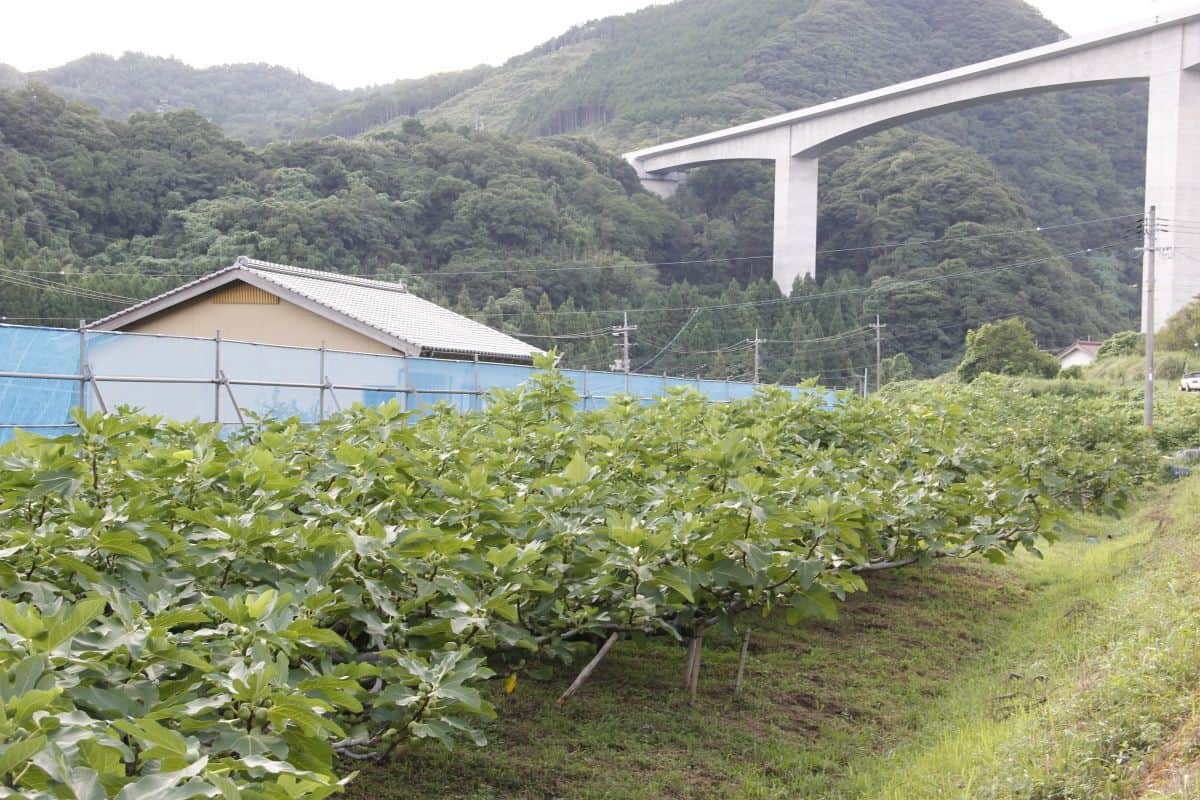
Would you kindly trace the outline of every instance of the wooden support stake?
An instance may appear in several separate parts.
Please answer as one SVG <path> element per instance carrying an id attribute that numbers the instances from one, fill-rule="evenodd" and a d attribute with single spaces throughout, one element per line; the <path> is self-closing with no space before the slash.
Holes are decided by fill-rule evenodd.
<path id="1" fill-rule="evenodd" d="M 695 639 L 695 652 L 689 689 L 691 697 L 692 705 L 696 702 L 701 664 L 703 640 L 703 633 L 699 633 Z"/>
<path id="2" fill-rule="evenodd" d="M 557 700 L 556 705 L 563 706 L 569 698 L 576 693 L 589 678 L 594 670 L 619 638 L 619 632 L 613 632 L 590 662 L 584 667 L 575 680 Z"/>
<path id="3" fill-rule="evenodd" d="M 749 642 L 750 642 L 751 630 L 748 628 L 745 633 L 741 649 L 736 676 L 734 692 L 735 697 L 740 696 L 743 688 L 744 670 L 747 658 Z"/>

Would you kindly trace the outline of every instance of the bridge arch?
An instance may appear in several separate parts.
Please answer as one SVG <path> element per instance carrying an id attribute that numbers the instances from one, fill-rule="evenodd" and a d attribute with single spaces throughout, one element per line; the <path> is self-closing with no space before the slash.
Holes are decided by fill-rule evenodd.
<path id="1" fill-rule="evenodd" d="M 1145 197 L 1165 218 L 1200 222 L 1200 10 L 1192 10 L 1153 22 L 1086 37 L 1075 38 L 777 116 L 629 153 L 624 157 L 659 194 L 669 194 L 671 173 L 728 160 L 771 160 L 775 165 L 774 278 L 786 294 L 796 278 L 815 273 L 818 159 L 831 150 L 877 132 L 915 120 L 992 101 L 1079 87 L 1149 81 L 1149 97 Z M 1187 269 L 1188 260 L 1172 257 L 1177 250 L 1194 248 L 1200 254 L 1200 235 L 1181 228 L 1163 235 L 1154 316 L 1156 326 L 1200 293 L 1200 269 Z M 1143 302 L 1143 328 L 1149 315 Z"/>

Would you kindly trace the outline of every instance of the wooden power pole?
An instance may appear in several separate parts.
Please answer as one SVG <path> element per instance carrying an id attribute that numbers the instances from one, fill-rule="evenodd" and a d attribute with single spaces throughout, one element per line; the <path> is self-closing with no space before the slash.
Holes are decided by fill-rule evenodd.
<path id="1" fill-rule="evenodd" d="M 1155 270 L 1156 248 L 1156 206 L 1151 205 L 1144 225 L 1145 231 L 1144 267 L 1143 281 L 1145 290 L 1144 312 L 1146 373 L 1144 411 L 1144 423 L 1147 428 L 1153 428 L 1154 393 L 1155 307 Z"/>
<path id="2" fill-rule="evenodd" d="M 875 362 L 876 390 L 878 392 L 881 388 L 881 330 L 887 326 L 885 324 L 881 324 L 879 315 L 876 315 L 875 323 L 869 326 L 875 330 L 875 351 L 876 349 Z"/>

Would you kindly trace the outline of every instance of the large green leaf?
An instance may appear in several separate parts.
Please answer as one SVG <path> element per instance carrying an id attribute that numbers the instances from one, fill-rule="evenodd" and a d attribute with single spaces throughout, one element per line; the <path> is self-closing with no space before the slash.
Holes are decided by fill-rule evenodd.
<path id="1" fill-rule="evenodd" d="M 0 598 L 0 623 L 14 633 L 27 640 L 31 640 L 43 633 L 47 629 L 36 608 L 28 605 L 23 609 L 6 599 Z"/>
<path id="2" fill-rule="evenodd" d="M 47 737 L 42 734 L 37 734 L 26 739 L 5 745 L 0 745 L 0 776 L 10 774 L 41 751 L 47 744 Z"/>
<path id="3" fill-rule="evenodd" d="M 102 614 L 107 605 L 107 601 L 101 597 L 94 597 L 84 599 L 68 610 L 65 616 L 61 616 L 50 625 L 47 631 L 44 645 L 47 650 L 53 650 L 80 633 Z"/>

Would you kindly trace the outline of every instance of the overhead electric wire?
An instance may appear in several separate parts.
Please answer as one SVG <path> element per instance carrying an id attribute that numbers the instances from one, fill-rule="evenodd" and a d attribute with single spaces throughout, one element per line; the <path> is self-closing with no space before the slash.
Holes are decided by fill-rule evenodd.
<path id="1" fill-rule="evenodd" d="M 68 286 L 41 279 L 20 277 L 20 273 L 13 272 L 6 270 L 0 270 L 0 282 L 8 283 L 12 285 L 43 291 L 54 291 L 70 296 L 105 302 L 126 304 L 138 302 L 134 299 L 75 287 Z"/>
<path id="2" fill-rule="evenodd" d="M 1134 213 L 1067 223 L 1029 228 L 945 237 L 938 239 L 907 241 L 876 245 L 871 245 L 848 248 L 818 250 L 817 255 L 824 254 L 842 253 L 943 243 L 1030 233 L 1039 233 L 1096 223 L 1114 221 L 1136 217 L 1143 217 L 1142 212 Z"/>
<path id="3" fill-rule="evenodd" d="M 584 314 L 614 314 L 647 312 L 713 311 L 794 303 L 840 296 L 857 295 L 877 291 L 878 287 L 874 285 L 763 300 L 747 301 L 696 306 L 636 307 L 564 311 L 560 310 L 543 311 L 497 312 L 496 316 L 519 316 L 524 315 L 547 316 L 560 316 Z M 1128 237 L 1106 244 L 997 266 L 971 269 L 914 279 L 897 279 L 888 288 L 893 289 L 926 284 L 966 276 L 974 276 L 1006 271 L 1109 249 L 1128 243 Z"/>
<path id="4" fill-rule="evenodd" d="M 772 259 L 772 254 L 670 261 L 596 264 L 572 264 L 547 267 L 500 267 L 488 269 L 445 271 L 404 274 L 404 280 L 419 280 L 465 276 L 548 273 L 578 270 L 664 267 Z M 900 248 L 1052 231 L 1137 217 L 1141 217 L 1140 212 L 1059 224 L 923 240 L 908 240 L 849 248 L 835 248 L 815 251 L 817 255 Z M 150 272 L 125 273 L 106 272 L 100 267 L 91 272 L 64 273 L 68 275 L 97 275 L 129 277 L 201 277 L 209 272 L 195 272 L 154 273 Z M 79 232 L 79 235 L 95 236 L 117 242 L 125 242 L 129 240 Z M 30 224 L 53 227 L 33 220 L 24 220 Z M 46 270 L 44 274 L 57 274 Z"/>
<path id="5" fill-rule="evenodd" d="M 865 326 L 817 338 L 801 340 L 786 340 L 760 339 L 759 343 L 778 344 L 807 344 L 838 340 L 850 336 L 869 332 L 871 328 Z"/>
<path id="6" fill-rule="evenodd" d="M 679 338 L 700 312 L 695 309 L 688 318 L 664 347 L 659 350 L 656 354 L 636 369 L 639 371 L 646 368 L 654 362 L 670 348 Z"/>
<path id="7" fill-rule="evenodd" d="M 672 354 L 679 355 L 708 355 L 749 352 L 754 349 L 754 341 L 750 339 L 743 339 L 729 345 L 717 349 L 691 350 L 671 347 L 669 342 L 663 346 L 653 342 L 648 342 L 643 339 L 638 343 L 661 348 L 661 353 L 669 349 Z M 816 337 L 811 339 L 791 340 L 759 339 L 760 344 L 808 345 L 838 343 L 853 335 L 869 332 L 869 328 L 858 328 L 828 336 Z"/>
<path id="8" fill-rule="evenodd" d="M 715 349 L 695 350 L 671 348 L 670 352 L 677 355 L 709 355 L 742 352 L 749 350 L 753 348 L 753 344 L 751 340 L 744 339 L 731 345 Z M 652 347 L 667 348 L 669 343 L 666 345 L 642 339 L 637 344 Z"/>
<path id="9" fill-rule="evenodd" d="M 612 335 L 612 327 L 604 328 L 586 332 L 566 334 L 538 334 L 519 332 L 515 332 L 503 331 L 508 335 L 516 337 L 553 339 L 575 339 L 596 338 L 602 336 Z"/>
<path id="10" fill-rule="evenodd" d="M 37 289 L 46 289 L 84 298 L 110 302 L 135 303 L 136 299 L 101 291 L 71 286 L 43 279 L 27 278 L 15 273 L 10 273 L 5 270 L 0 270 L 0 278 L 15 284 Z"/>
<path id="11" fill-rule="evenodd" d="M 657 353 L 637 369 L 644 369 L 656 361 L 673 346 L 700 312 L 774 305 L 833 297 L 868 293 L 878 287 L 868 286 L 765 300 L 695 306 L 599 310 L 498 312 L 500 317 L 530 314 L 541 316 L 563 316 L 569 314 L 602 314 L 624 312 L 665 312 L 690 311 L 690 315 L 673 337 Z M 122 274 L 99 271 L 80 273 L 60 272 L 55 273 L 14 271 L 8 277 L 0 273 L 0 281 L 31 289 L 53 291 L 90 300 L 117 303 L 133 303 L 134 299 L 95 290 L 67 286 L 60 283 L 35 277 L 34 274 L 57 274 L 62 277 L 115 276 Z M 895 281 L 888 289 L 896 289 L 960 277 L 994 273 L 1076 256 L 1120 246 L 1124 240 L 1118 240 L 1108 244 L 994 267 L 971 269 L 920 278 Z M 1130 214 L 1052 226 L 946 238 L 938 240 L 898 242 L 897 247 L 974 238 L 991 238 L 999 236 L 1059 229 L 1098 222 L 1118 220 L 1140 215 Z M 841 340 L 866 331 L 862 328 L 808 340 L 759 340 L 764 344 L 808 345 Z M 517 333 L 512 335 L 559 340 L 590 338 L 608 334 L 608 329 L 574 334 L 529 334 Z M 715 354 L 745 351 L 750 348 L 740 343 L 714 351 L 676 351 L 680 354 Z M 560 271 L 564 269 L 602 268 L 606 265 L 582 265 L 575 267 L 521 270 L 495 270 L 494 273 Z M 670 263 L 707 263 L 765 258 L 761 256 L 698 260 Z M 671 265 L 665 262 L 607 265 L 611 267 Z M 131 277 L 166 277 L 170 274 L 126 273 Z M 463 274 L 488 274 L 488 271 L 475 270 L 456 273 L 433 273 L 437 275 Z M 23 317 L 36 320 L 70 319 L 66 317 Z M 971 324 L 956 321 L 940 327 L 960 327 Z M 862 248 L 847 248 L 836 252 L 887 247 L 881 245 Z M 176 273 L 171 277 L 183 277 L 185 273 Z"/>

